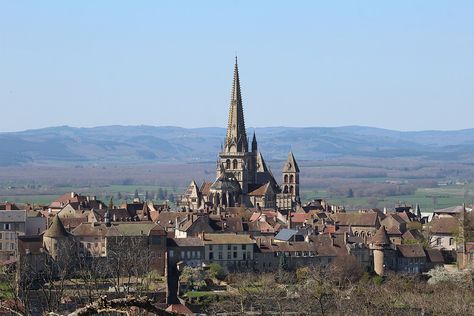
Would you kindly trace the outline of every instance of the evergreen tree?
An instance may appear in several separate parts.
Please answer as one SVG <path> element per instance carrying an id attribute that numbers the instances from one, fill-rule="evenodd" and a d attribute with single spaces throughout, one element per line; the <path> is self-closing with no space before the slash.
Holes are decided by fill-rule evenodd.
<path id="1" fill-rule="evenodd" d="M 352 188 L 349 188 L 348 192 L 347 193 L 347 197 L 350 198 L 354 197 L 354 194 Z"/>
<path id="2" fill-rule="evenodd" d="M 165 198 L 164 193 L 162 188 L 159 188 L 158 193 L 158 197 L 160 200 L 164 200 Z"/>
<path id="3" fill-rule="evenodd" d="M 114 205 L 113 200 L 113 196 L 111 196 L 110 199 L 108 207 L 109 209 L 113 209 Z"/>

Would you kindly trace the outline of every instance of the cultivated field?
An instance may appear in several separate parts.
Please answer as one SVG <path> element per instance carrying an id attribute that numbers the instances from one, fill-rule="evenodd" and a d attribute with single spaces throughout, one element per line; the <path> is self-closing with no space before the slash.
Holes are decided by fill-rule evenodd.
<path id="1" fill-rule="evenodd" d="M 373 207 L 392 207 L 398 203 L 419 204 L 423 210 L 428 211 L 433 209 L 474 202 L 474 166 L 470 164 L 426 161 L 411 159 L 377 159 L 351 158 L 314 161 L 300 161 L 302 200 L 306 201 L 317 198 L 324 198 L 336 204 L 344 205 L 349 209 Z M 214 180 L 216 164 L 212 162 L 205 163 L 161 163 L 142 165 L 124 165 L 118 164 L 98 165 L 33 165 L 0 167 L 0 200 L 26 203 L 47 204 L 56 197 L 70 191 L 92 194 L 107 202 L 113 196 L 115 203 L 127 199 L 131 199 L 137 189 L 142 198 L 154 199 L 158 201 L 173 200 L 177 195 L 182 193 L 192 178 L 198 183 Z M 266 161 L 278 181 L 283 161 Z"/>

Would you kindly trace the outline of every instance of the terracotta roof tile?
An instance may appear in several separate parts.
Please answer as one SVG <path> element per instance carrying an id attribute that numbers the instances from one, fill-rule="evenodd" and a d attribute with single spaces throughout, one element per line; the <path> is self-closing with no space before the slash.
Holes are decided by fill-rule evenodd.
<path id="1" fill-rule="evenodd" d="M 386 230 L 384 226 L 381 226 L 377 231 L 373 238 L 372 239 L 372 243 L 376 245 L 389 245 L 390 243 L 390 241 Z"/>
<path id="2" fill-rule="evenodd" d="M 460 223 L 458 219 L 454 217 L 450 216 L 446 216 L 448 217 L 441 217 L 435 218 L 430 222 L 431 226 L 430 229 L 431 233 L 438 234 L 453 234 L 457 232 L 460 226 Z"/>
<path id="3" fill-rule="evenodd" d="M 419 258 L 426 257 L 426 255 L 424 251 L 422 246 L 418 244 L 400 244 L 402 245 L 397 245 L 397 248 L 401 255 L 406 258 Z"/>
<path id="4" fill-rule="evenodd" d="M 339 226 L 350 226 L 348 225 L 357 226 L 368 226 L 373 227 L 377 226 L 378 220 L 378 214 L 374 212 L 367 213 L 337 213 L 332 215 L 332 216 Z"/>

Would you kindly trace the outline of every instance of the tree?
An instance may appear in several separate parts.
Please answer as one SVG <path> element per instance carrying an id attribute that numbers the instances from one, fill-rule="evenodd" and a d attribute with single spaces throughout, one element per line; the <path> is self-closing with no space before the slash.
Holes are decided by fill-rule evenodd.
<path id="1" fill-rule="evenodd" d="M 354 193 L 352 189 L 353 188 L 349 188 L 347 192 L 346 197 L 350 198 L 354 197 Z"/>
<path id="2" fill-rule="evenodd" d="M 165 198 L 164 192 L 162 188 L 159 188 L 158 193 L 158 197 L 160 200 L 164 200 Z"/>
<path id="3" fill-rule="evenodd" d="M 209 268 L 210 274 L 209 274 L 211 278 L 215 278 L 221 280 L 223 280 L 226 276 L 226 274 L 224 270 L 220 264 L 216 263 L 212 263 Z"/>
<path id="4" fill-rule="evenodd" d="M 329 274 L 331 278 L 339 287 L 343 287 L 356 282 L 360 279 L 363 273 L 363 270 L 358 260 L 355 256 L 349 255 L 343 256 L 338 256 L 331 264 L 329 268 L 330 273 Z"/>
<path id="5" fill-rule="evenodd" d="M 138 189 L 136 189 L 134 195 L 134 199 L 138 199 L 139 197 Z"/>
<path id="6" fill-rule="evenodd" d="M 331 283 L 330 280 L 326 274 L 325 270 L 318 266 L 313 266 L 309 277 L 302 281 L 297 288 L 297 292 L 301 299 L 301 303 L 299 306 L 301 313 L 313 315 L 317 313 L 323 315 L 325 315 L 335 303 L 335 298 L 334 287 Z"/>

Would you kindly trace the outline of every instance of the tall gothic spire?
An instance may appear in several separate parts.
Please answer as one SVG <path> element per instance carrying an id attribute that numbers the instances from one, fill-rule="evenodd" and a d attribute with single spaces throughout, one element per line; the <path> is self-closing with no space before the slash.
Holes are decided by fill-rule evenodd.
<path id="1" fill-rule="evenodd" d="M 232 86 L 231 100 L 230 105 L 227 131 L 224 149 L 225 152 L 248 152 L 248 143 L 245 126 L 242 101 L 240 84 L 238 68 L 237 57 L 236 57 L 235 61 L 233 85 Z"/>

